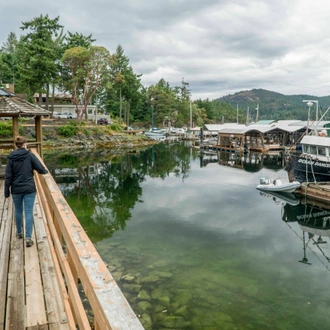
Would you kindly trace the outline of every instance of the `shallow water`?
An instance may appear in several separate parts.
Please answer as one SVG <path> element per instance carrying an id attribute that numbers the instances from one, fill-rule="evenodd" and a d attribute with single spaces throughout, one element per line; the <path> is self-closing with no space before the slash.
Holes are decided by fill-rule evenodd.
<path id="1" fill-rule="evenodd" d="M 253 154 L 242 163 L 229 154 L 207 155 L 202 159 L 197 151 L 180 144 L 168 145 L 162 144 L 138 153 L 118 156 L 104 152 L 91 156 L 83 165 L 84 154 L 56 156 L 46 155 L 45 162 L 58 182 L 65 196 L 136 313 L 146 329 L 310 329 L 328 329 L 330 325 L 329 308 L 329 237 L 322 237 L 328 243 L 314 244 L 319 236 L 309 237 L 305 232 L 305 246 L 301 226 L 293 219 L 281 220 L 285 210 L 283 201 L 262 195 L 255 188 L 261 177 L 287 179 L 281 157 L 272 159 Z"/>

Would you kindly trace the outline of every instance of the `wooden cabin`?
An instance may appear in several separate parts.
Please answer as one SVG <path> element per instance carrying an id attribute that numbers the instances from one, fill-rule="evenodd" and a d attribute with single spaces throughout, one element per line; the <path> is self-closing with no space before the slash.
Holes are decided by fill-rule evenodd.
<path id="1" fill-rule="evenodd" d="M 214 146 L 218 149 L 226 151 L 243 152 L 245 147 L 247 146 L 247 142 L 245 134 L 245 129 L 239 128 L 225 128 L 220 131 L 219 130 L 217 144 Z"/>
<path id="2" fill-rule="evenodd" d="M 256 124 L 247 126 L 243 125 L 223 125 L 223 128 L 218 130 L 218 140 L 215 146 L 216 149 L 234 152 L 243 152 L 249 150 L 251 151 L 264 152 L 283 150 L 287 146 L 291 146 L 296 142 L 306 129 L 306 127 L 299 121 L 281 121 L 277 123 L 272 123 L 269 125 L 258 125 Z M 292 122 L 297 123 L 296 125 L 291 125 Z"/>

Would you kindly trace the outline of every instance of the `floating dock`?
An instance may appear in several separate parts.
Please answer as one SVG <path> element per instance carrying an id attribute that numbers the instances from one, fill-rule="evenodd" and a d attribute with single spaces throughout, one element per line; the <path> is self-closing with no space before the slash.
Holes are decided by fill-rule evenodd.
<path id="1" fill-rule="evenodd" d="M 301 195 L 306 197 L 306 198 L 318 201 L 325 202 L 330 202 L 330 182 L 316 182 L 318 183 L 310 182 L 308 183 L 304 182 L 303 184 L 302 182 L 300 189 L 300 193 Z"/>

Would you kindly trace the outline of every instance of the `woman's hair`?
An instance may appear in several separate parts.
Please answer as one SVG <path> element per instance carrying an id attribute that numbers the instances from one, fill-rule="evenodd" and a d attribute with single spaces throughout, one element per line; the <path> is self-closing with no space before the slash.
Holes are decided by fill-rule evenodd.
<path id="1" fill-rule="evenodd" d="M 25 143 L 27 143 L 27 141 L 25 137 L 21 136 L 17 136 L 15 139 L 15 144 L 17 148 L 22 148 Z"/>

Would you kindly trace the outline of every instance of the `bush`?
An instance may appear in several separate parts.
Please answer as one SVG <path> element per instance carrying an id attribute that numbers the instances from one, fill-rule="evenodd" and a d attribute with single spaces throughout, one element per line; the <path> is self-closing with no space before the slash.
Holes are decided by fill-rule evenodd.
<path id="1" fill-rule="evenodd" d="M 1 137 L 5 137 L 12 136 L 12 131 L 13 133 L 12 126 L 12 121 L 0 121 L 0 135 Z"/>
<path id="2" fill-rule="evenodd" d="M 114 123 L 110 124 L 110 126 L 111 130 L 116 131 L 122 131 L 122 127 L 118 124 L 117 123 Z"/>
<path id="3" fill-rule="evenodd" d="M 68 124 L 63 126 L 62 126 L 58 128 L 58 133 L 63 136 L 66 137 L 71 137 L 77 134 L 78 132 L 78 126 L 74 124 Z"/>
<path id="4" fill-rule="evenodd" d="M 91 136 L 91 134 L 90 130 L 86 129 L 82 129 L 84 130 L 82 132 L 87 136 Z"/>

